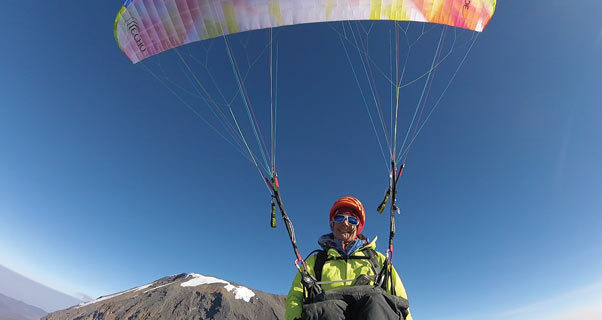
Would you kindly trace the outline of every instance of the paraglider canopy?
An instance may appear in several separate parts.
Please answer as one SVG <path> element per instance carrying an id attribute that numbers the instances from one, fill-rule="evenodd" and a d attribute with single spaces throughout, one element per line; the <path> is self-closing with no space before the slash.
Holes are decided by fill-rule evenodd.
<path id="1" fill-rule="evenodd" d="M 234 33 L 260 29 L 307 23 L 358 20 L 387 20 L 429 22 L 464 28 L 480 32 L 484 30 L 495 10 L 496 0 L 439 0 L 427 1 L 405 0 L 315 0 L 311 1 L 295 0 L 199 0 L 195 1 L 179 0 L 156 1 L 152 0 L 127 0 L 118 12 L 114 25 L 115 38 L 120 47 L 132 62 L 136 63 L 155 54 L 189 43 Z"/>

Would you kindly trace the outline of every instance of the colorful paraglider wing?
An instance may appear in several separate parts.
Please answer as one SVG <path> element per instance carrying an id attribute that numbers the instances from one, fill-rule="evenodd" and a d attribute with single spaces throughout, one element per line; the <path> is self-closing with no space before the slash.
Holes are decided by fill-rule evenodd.
<path id="1" fill-rule="evenodd" d="M 206 39 L 234 33 L 272 27 L 306 23 L 353 20 L 389 20 L 431 22 L 480 31 L 484 29 L 494 13 L 497 0 L 129 0 L 124 3 L 116 17 L 114 27 L 115 38 L 120 47 L 132 62 L 136 63 L 148 57 L 185 44 Z"/>

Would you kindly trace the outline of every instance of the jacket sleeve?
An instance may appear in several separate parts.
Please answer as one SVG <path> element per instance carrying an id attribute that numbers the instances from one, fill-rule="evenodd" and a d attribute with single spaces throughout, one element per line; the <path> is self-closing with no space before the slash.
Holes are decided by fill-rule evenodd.
<path id="1" fill-rule="evenodd" d="M 303 290 L 301 282 L 301 276 L 298 271 L 293 281 L 286 300 L 285 320 L 292 320 L 301 317 L 302 310 L 303 294 Z"/>
<path id="2" fill-rule="evenodd" d="M 393 266 L 392 271 L 392 278 L 395 284 L 395 290 L 396 296 L 398 296 L 407 300 L 409 300 L 407 296 L 407 293 L 400 277 L 394 267 Z M 379 252 L 378 253 L 378 259 L 382 267 L 383 264 L 384 266 L 385 256 Z M 413 320 L 410 310 L 408 310 L 409 313 L 405 320 Z M 391 294 L 391 289 L 389 285 L 388 284 L 387 293 Z"/>
<path id="3" fill-rule="evenodd" d="M 303 288 L 301 282 L 301 274 L 297 271 L 286 299 L 286 303 L 285 320 L 292 320 L 297 318 L 301 318 L 303 303 L 304 293 Z M 308 258 L 305 262 L 308 271 L 312 276 L 316 276 L 315 275 L 313 268 L 315 264 L 316 256 L 315 254 Z"/>
<path id="4" fill-rule="evenodd" d="M 394 267 L 392 269 L 392 277 L 395 284 L 395 291 L 396 295 L 405 299 L 408 300 L 407 294 L 404 286 L 399 276 Z M 408 315 L 405 320 L 413 320 L 412 317 L 410 310 L 408 309 L 409 314 Z M 388 288 L 388 292 L 390 293 L 390 288 Z"/>

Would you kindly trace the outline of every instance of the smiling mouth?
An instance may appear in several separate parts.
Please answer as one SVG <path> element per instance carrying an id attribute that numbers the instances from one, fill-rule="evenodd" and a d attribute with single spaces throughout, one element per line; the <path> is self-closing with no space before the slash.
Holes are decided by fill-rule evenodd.
<path id="1" fill-rule="evenodd" d="M 351 234 L 355 231 L 352 229 L 339 229 L 338 231 L 343 234 Z"/>

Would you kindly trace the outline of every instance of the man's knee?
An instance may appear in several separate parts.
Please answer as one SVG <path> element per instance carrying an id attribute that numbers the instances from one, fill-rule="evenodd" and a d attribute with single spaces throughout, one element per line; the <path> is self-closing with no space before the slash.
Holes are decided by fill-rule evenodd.
<path id="1" fill-rule="evenodd" d="M 341 300 L 328 300 L 326 301 L 321 301 L 303 305 L 302 317 L 300 318 L 303 320 L 343 320 L 347 319 L 346 311 L 348 304 Z"/>
<path id="2" fill-rule="evenodd" d="M 405 319 L 408 307 L 407 300 L 386 294 L 370 294 L 372 295 L 367 295 L 360 301 L 356 319 L 372 319 L 395 320 Z"/>

